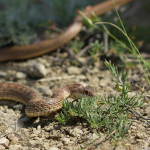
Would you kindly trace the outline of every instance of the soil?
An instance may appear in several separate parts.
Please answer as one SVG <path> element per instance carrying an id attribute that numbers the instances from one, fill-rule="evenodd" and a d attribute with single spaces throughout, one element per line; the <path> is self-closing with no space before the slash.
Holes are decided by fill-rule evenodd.
<path id="1" fill-rule="evenodd" d="M 79 122 L 75 125 L 60 125 L 55 118 L 60 112 L 51 115 L 33 119 L 29 118 L 25 115 L 24 109 L 24 105 L 20 104 L 10 101 L 1 101 L 0 112 L 0 134 L 3 138 L 0 138 L 0 142 L 1 144 L 1 139 L 5 138 L 8 143 L 2 144 L 0 148 L 19 149 L 23 149 L 24 150 L 29 149 L 33 150 L 40 149 L 44 150 L 53 149 L 71 149 L 69 150 L 83 149 L 87 148 L 92 142 L 101 139 L 91 130 L 90 130 L 86 123 L 84 125 Z M 73 65 L 69 61 L 64 61 L 63 65 L 60 60 L 66 59 L 67 53 L 65 52 L 59 54 L 59 58 L 57 63 L 56 60 L 55 53 L 44 55 L 40 57 L 31 60 L 35 62 L 44 65 L 47 73 L 42 79 L 36 79 L 32 77 L 29 73 L 27 68 L 30 61 L 28 60 L 22 61 L 1 63 L 0 68 L 0 82 L 7 81 L 11 81 L 26 85 L 31 87 L 37 90 L 44 96 L 50 97 L 53 91 L 59 87 L 69 83 L 79 83 L 91 86 L 97 89 L 98 94 L 103 96 L 106 94 L 114 95 L 117 92 L 114 88 L 114 84 L 111 80 L 110 76 L 111 76 L 107 68 L 104 66 L 102 61 L 94 63 L 94 67 L 91 67 L 92 73 L 88 73 L 83 66 L 78 65 L 80 64 Z M 133 118 L 131 128 L 128 132 L 125 139 L 121 141 L 114 143 L 114 140 L 108 139 L 100 143 L 96 149 L 112 149 L 116 148 L 124 150 L 125 149 L 134 149 L 138 150 L 145 149 L 149 147 L 150 139 L 150 127 L 149 123 L 144 120 Z M 143 86 L 144 86 L 146 90 L 146 94 L 149 95 L 149 86 L 142 72 L 142 69 L 138 65 L 130 73 L 131 81 L 133 84 L 133 90 L 132 94 L 134 94 L 141 91 Z M 150 113 L 149 104 L 145 106 L 138 109 L 141 114 L 149 117 Z M 82 61 L 86 61 L 89 59 L 84 57 Z M 105 136 L 104 132 L 99 134 Z M 144 98 L 148 101 L 148 97 Z"/>

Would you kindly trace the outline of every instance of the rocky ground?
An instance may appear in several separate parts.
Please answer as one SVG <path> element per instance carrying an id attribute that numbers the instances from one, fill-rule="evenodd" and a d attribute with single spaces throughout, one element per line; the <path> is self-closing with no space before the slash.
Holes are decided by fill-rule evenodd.
<path id="1" fill-rule="evenodd" d="M 25 115 L 24 108 L 25 108 L 23 104 L 18 104 L 14 102 L 10 101 L 1 101 L 0 112 L 0 149 L 21 150 L 60 150 L 58 149 L 70 150 L 85 149 L 94 141 L 100 140 L 99 136 L 91 131 L 86 123 L 82 124 L 79 122 L 75 125 L 63 125 L 59 124 L 55 118 L 60 112 L 50 115 L 50 116 L 33 119 L 29 118 Z M 74 65 L 68 61 L 61 62 L 60 60 L 62 60 L 67 57 L 67 53 L 60 53 L 58 59 L 57 55 L 55 58 L 56 53 L 52 53 L 31 60 L 21 61 L 16 62 L 16 61 L 1 63 L 0 68 L 0 82 L 7 81 L 11 81 L 26 85 L 31 87 L 37 90 L 44 96 L 51 97 L 54 90 L 63 85 L 70 83 L 81 83 L 85 85 L 89 85 L 95 88 L 99 95 L 109 94 L 113 95 L 117 92 L 114 89 L 114 83 L 112 83 L 108 69 L 103 65 L 103 61 L 97 62 L 94 63 L 94 67 L 90 66 L 92 71 L 89 73 L 85 70 L 84 66 L 78 64 Z M 127 149 L 131 150 L 134 149 L 139 150 L 146 149 L 148 150 L 150 141 L 150 126 L 148 121 L 138 119 L 134 118 L 132 121 L 132 125 L 125 139 L 115 144 L 113 140 L 109 139 L 102 142 L 96 149 L 103 149 L 101 150 L 110 149 Z M 146 94 L 149 95 L 149 86 L 142 72 L 141 68 L 137 66 L 130 74 L 131 80 L 133 84 L 133 90 L 132 94 L 141 91 L 143 85 L 146 89 Z M 142 107 L 137 110 L 143 115 L 150 117 L 150 108 L 148 104 L 146 107 Z M 79 58 L 84 62 L 88 60 L 88 58 Z M 145 99 L 148 101 L 149 100 L 148 95 Z M 102 132 L 101 135 L 106 136 Z"/>

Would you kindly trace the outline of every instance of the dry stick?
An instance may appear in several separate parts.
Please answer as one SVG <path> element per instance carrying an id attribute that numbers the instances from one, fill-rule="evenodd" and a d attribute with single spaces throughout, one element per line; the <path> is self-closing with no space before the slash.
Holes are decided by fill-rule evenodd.
<path id="1" fill-rule="evenodd" d="M 71 58 L 69 59 L 74 59 L 83 66 L 84 66 L 87 72 L 90 73 L 91 73 L 91 71 L 86 64 L 80 61 L 75 55 L 73 51 L 74 50 L 67 50 L 67 51 Z"/>
<path id="2" fill-rule="evenodd" d="M 50 81 L 59 80 L 70 79 L 79 77 L 77 78 L 80 79 L 86 79 L 86 77 L 82 75 L 76 76 L 77 75 L 73 75 L 69 76 L 65 76 L 55 77 L 45 78 L 37 80 L 34 81 L 41 82 Z"/>
<path id="3" fill-rule="evenodd" d="M 150 120 L 150 118 L 146 118 L 144 117 L 138 112 L 130 106 L 126 105 L 123 101 L 120 100 L 121 103 L 125 105 L 125 106 L 129 108 L 134 112 L 139 115 L 142 119 L 146 120 Z"/>
<path id="4" fill-rule="evenodd" d="M 150 59 L 150 54 L 144 53 L 140 55 L 142 56 L 142 57 L 146 59 Z M 133 57 L 133 59 L 137 57 L 132 54 L 125 54 L 122 56 L 126 56 L 132 59 Z"/>
<path id="5" fill-rule="evenodd" d="M 93 145 L 95 145 L 99 144 L 105 140 L 109 138 L 111 137 L 109 136 L 111 136 L 119 130 L 117 129 L 118 130 L 114 130 L 108 137 L 107 135 L 102 138 L 101 138 L 94 143 L 93 143 L 86 148 L 86 150 L 90 149 Z"/>
<path id="6" fill-rule="evenodd" d="M 77 57 L 81 57 L 84 53 L 92 47 L 94 46 L 88 45 L 86 46 L 81 50 L 77 56 Z"/>
<path id="7" fill-rule="evenodd" d="M 103 34 L 104 39 L 105 51 L 103 52 L 108 52 L 108 35 L 105 31 Z"/>

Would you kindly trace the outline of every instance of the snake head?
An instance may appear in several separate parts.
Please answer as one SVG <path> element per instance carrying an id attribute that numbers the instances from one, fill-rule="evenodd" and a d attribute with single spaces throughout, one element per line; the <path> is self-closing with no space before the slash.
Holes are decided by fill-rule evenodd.
<path id="1" fill-rule="evenodd" d="M 97 95 L 97 93 L 95 89 L 89 86 L 84 87 L 83 85 L 79 84 L 73 84 L 75 85 L 71 86 L 70 95 L 69 97 L 74 99 L 83 98 L 90 98 L 98 96 Z"/>
<path id="2" fill-rule="evenodd" d="M 95 89 L 89 86 L 87 86 L 83 88 L 83 97 L 96 97 L 97 95 L 97 93 Z"/>

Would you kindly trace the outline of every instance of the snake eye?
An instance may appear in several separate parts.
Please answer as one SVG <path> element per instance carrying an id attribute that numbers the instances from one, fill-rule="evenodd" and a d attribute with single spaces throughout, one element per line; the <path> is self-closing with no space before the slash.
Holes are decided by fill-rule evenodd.
<path id="1" fill-rule="evenodd" d="M 89 93 L 86 89 L 85 91 L 85 95 L 88 95 Z"/>

